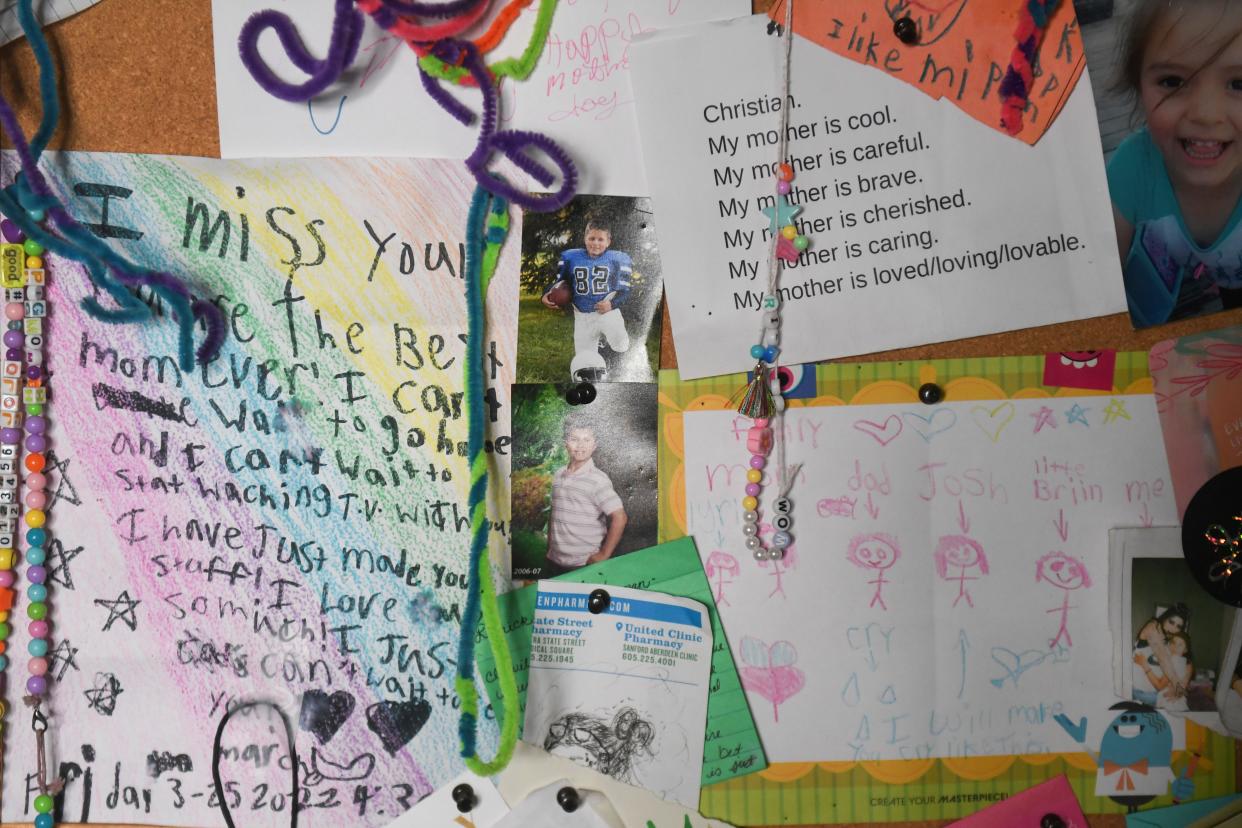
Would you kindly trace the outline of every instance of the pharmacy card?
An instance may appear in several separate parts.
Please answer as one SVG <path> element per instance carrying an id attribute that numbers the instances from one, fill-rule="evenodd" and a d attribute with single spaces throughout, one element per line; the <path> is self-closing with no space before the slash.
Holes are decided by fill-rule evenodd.
<path id="1" fill-rule="evenodd" d="M 544 580 L 540 582 L 533 625 L 524 740 L 623 782 L 695 809 L 698 804 L 712 644 L 711 625 L 704 605 L 691 600 L 643 590 Z M 604 601 L 590 599 L 595 590 L 607 591 L 606 608 Z"/>

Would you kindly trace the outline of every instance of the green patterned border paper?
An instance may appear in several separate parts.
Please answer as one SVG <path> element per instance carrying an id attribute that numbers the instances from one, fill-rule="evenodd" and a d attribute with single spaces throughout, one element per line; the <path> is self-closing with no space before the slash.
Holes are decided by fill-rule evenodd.
<path id="1" fill-rule="evenodd" d="M 1088 813 L 1125 813 L 1121 805 L 1094 795 L 1096 773 L 1086 754 L 1065 757 L 1040 755 L 969 760 L 965 763 L 936 760 L 921 762 L 833 762 L 772 765 L 765 771 L 704 788 L 700 804 L 703 815 L 741 826 L 761 826 L 890 822 L 955 819 L 975 813 L 987 805 L 1064 773 Z M 899 401 L 916 403 L 918 387 L 932 381 L 947 389 L 949 398 L 994 399 L 1035 396 L 1088 396 L 1151 392 L 1146 352 L 1118 352 L 1111 393 L 1058 388 L 1043 385 L 1045 356 L 999 357 L 880 363 L 821 364 L 801 369 L 815 372 L 815 382 L 803 385 L 804 397 L 790 405 L 867 404 Z M 684 535 L 684 491 L 678 492 L 682 471 L 682 412 L 724 408 L 746 381 L 745 374 L 682 382 L 675 370 L 660 372 L 660 424 L 659 469 L 662 542 Z M 1199 731 L 1201 757 L 1196 778 L 1196 798 L 1224 795 L 1236 791 L 1234 742 L 1214 733 Z M 1167 794 L 1147 807 L 1172 804 Z"/>

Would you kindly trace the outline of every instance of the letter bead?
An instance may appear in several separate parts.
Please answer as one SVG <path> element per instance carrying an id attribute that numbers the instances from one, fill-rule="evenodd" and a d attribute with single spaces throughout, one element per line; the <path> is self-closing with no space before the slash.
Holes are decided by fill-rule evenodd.
<path id="1" fill-rule="evenodd" d="M 785 497 L 781 497 L 776 500 L 773 507 L 776 512 L 783 515 L 789 514 L 792 510 L 792 503 L 790 499 Z"/>

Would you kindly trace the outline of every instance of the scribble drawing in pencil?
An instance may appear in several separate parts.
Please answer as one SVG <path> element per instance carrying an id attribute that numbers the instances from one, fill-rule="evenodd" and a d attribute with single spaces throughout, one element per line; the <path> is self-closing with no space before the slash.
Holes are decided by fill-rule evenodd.
<path id="1" fill-rule="evenodd" d="M 1053 551 L 1040 558 L 1036 563 L 1036 582 L 1043 580 L 1062 591 L 1063 597 L 1060 606 L 1046 610 L 1047 613 L 1060 613 L 1060 624 L 1056 635 L 1049 643 L 1049 647 L 1054 650 L 1064 637 L 1065 647 L 1072 647 L 1073 643 L 1068 627 L 1069 610 L 1077 607 L 1069 603 L 1071 592 L 1078 589 L 1089 588 L 1092 584 L 1089 573 L 1081 561 L 1061 551 Z"/>
<path id="2" fill-rule="evenodd" d="M 965 535 L 953 534 L 940 537 L 934 552 L 934 557 L 937 576 L 942 580 L 958 582 L 959 591 L 951 606 L 956 608 L 963 599 L 969 607 L 974 608 L 973 600 L 967 586 L 967 582 L 979 580 L 989 572 L 987 557 L 981 545 L 975 540 Z"/>
<path id="3" fill-rule="evenodd" d="M 723 606 L 729 605 L 724 593 L 724 586 L 731 584 L 740 572 L 739 563 L 733 555 L 717 550 L 710 553 L 706 562 L 706 575 L 715 588 L 715 599 L 717 604 Z"/>
<path id="4" fill-rule="evenodd" d="M 565 713 L 550 724 L 544 742 L 544 749 L 586 765 L 623 783 L 636 784 L 634 777 L 635 764 L 653 756 L 652 745 L 655 740 L 655 732 L 651 723 L 632 707 L 625 706 L 618 709 L 610 721 L 607 717 L 578 712 Z"/>
<path id="5" fill-rule="evenodd" d="M 888 610 L 882 596 L 882 586 L 889 582 L 885 577 L 885 572 L 895 564 L 901 554 L 895 538 L 885 533 L 870 533 L 857 536 L 850 542 L 847 553 L 848 560 L 858 567 L 875 572 L 876 577 L 866 583 L 876 587 L 868 607 L 873 607 L 878 603 L 881 609 Z"/>

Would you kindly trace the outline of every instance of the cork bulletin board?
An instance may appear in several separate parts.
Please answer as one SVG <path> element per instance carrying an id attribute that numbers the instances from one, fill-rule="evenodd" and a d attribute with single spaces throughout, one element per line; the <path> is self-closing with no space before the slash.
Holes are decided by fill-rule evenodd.
<path id="1" fill-rule="evenodd" d="M 50 148 L 80 150 L 206 156 L 219 156 L 210 0 L 102 0 L 95 7 L 47 29 L 53 53 L 62 71 L 62 127 Z M 1242 309 L 1137 331 L 1125 314 L 850 358 L 848 362 L 937 359 L 1036 354 L 1054 351 L 1094 349 L 1145 350 L 1162 339 L 1242 323 Z M 32 133 L 38 121 L 37 69 L 22 39 L 0 49 L 0 90 L 16 107 L 24 129 Z M 662 368 L 677 367 L 676 351 L 666 313 L 661 355 Z M 1093 826 L 1122 826 L 1123 817 L 1093 818 Z M 755 11 L 765 11 L 772 0 L 754 0 Z M 908 825 L 931 826 L 943 823 L 923 822 Z"/>

